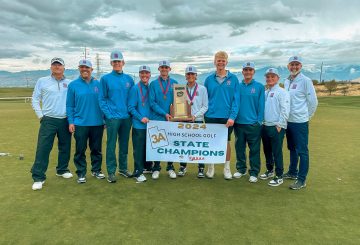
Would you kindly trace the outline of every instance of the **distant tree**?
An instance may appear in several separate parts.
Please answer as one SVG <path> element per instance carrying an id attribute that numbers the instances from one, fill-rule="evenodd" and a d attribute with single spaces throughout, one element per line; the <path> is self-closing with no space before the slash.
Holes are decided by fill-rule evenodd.
<path id="1" fill-rule="evenodd" d="M 314 85 L 318 85 L 319 83 L 319 81 L 315 79 L 312 80 L 313 84 Z"/>
<path id="2" fill-rule="evenodd" d="M 338 84 L 337 84 L 335 80 L 331 80 L 331 81 L 325 83 L 325 87 L 329 93 L 330 96 L 332 93 L 332 92 L 336 91 L 337 87 Z"/>
<path id="3" fill-rule="evenodd" d="M 340 90 L 344 97 L 345 96 L 348 94 L 349 90 L 349 85 L 348 84 L 344 84 L 340 89 Z"/>

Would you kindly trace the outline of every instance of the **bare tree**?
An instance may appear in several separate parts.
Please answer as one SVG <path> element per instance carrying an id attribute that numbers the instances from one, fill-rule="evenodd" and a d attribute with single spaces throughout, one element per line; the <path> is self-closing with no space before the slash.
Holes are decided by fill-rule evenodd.
<path id="1" fill-rule="evenodd" d="M 332 93 L 332 92 L 336 91 L 337 87 L 338 84 L 337 84 L 335 80 L 332 80 L 328 82 L 325 82 L 325 87 L 328 91 L 330 96 Z"/>
<path id="2" fill-rule="evenodd" d="M 344 84 L 340 89 L 340 90 L 344 97 L 345 96 L 348 94 L 349 90 L 349 85 L 348 84 Z"/>

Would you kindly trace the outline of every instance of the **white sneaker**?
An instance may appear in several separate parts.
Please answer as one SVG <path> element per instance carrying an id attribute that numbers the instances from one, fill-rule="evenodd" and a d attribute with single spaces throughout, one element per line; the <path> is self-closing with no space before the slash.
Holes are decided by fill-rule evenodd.
<path id="1" fill-rule="evenodd" d="M 215 171 L 214 164 L 208 164 L 208 169 L 206 173 L 206 177 L 209 178 L 213 178 L 214 176 Z"/>
<path id="2" fill-rule="evenodd" d="M 241 177 L 246 175 L 246 171 L 245 173 L 241 173 L 237 171 L 238 172 L 234 173 L 233 177 L 238 179 L 241 178 Z"/>
<path id="3" fill-rule="evenodd" d="M 145 176 L 142 174 L 138 177 L 136 177 L 136 181 L 139 182 L 145 182 L 147 180 Z"/>
<path id="4" fill-rule="evenodd" d="M 168 173 L 170 178 L 172 179 L 176 179 L 177 176 L 174 170 L 169 170 Z"/>
<path id="5" fill-rule="evenodd" d="M 152 174 L 152 179 L 155 179 L 153 180 L 158 179 L 159 179 L 160 172 L 158 171 L 154 171 Z"/>
<path id="6" fill-rule="evenodd" d="M 56 174 L 56 176 L 62 177 L 66 179 L 72 178 L 74 176 L 69 172 L 65 172 L 67 173 L 60 174 Z"/>
<path id="7" fill-rule="evenodd" d="M 38 190 L 42 189 L 42 187 L 45 182 L 46 181 L 37 181 L 39 182 L 34 182 L 32 186 L 32 190 Z"/>
<path id="8" fill-rule="evenodd" d="M 258 178 L 254 176 L 250 176 L 249 181 L 249 182 L 254 183 L 256 183 L 258 180 Z"/>
<path id="9" fill-rule="evenodd" d="M 224 167 L 224 172 L 223 170 L 224 178 L 224 179 L 228 180 L 232 179 L 231 169 L 230 168 L 230 162 L 225 162 Z"/>

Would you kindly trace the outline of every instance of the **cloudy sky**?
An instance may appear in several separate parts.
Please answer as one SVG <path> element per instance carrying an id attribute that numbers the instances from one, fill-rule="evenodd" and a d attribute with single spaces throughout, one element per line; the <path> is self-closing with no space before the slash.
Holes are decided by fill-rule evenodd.
<path id="1" fill-rule="evenodd" d="M 295 54 L 303 56 L 308 68 L 317 69 L 322 60 L 328 65 L 343 64 L 358 64 L 360 56 L 360 3 L 356 0 L 343 1 L 339 0 L 280 0 L 276 1 L 262 0 L 245 1 L 241 0 L 190 0 L 89 0 L 85 1 L 75 0 L 0 0 L 0 70 L 13 71 L 47 69 L 51 58 L 55 56 L 64 57 L 67 68 L 75 68 L 83 52 L 84 45 L 88 47 L 89 56 L 94 62 L 97 52 L 101 59 L 101 70 L 109 71 L 109 52 L 116 48 L 123 51 L 126 63 L 126 71 L 134 73 L 139 65 L 147 64 L 156 70 L 156 62 L 162 59 L 169 59 L 172 63 L 174 72 L 183 72 L 186 64 L 194 64 L 203 72 L 212 69 L 213 54 L 220 49 L 229 52 L 229 67 L 233 70 L 240 70 L 240 64 L 246 60 L 255 61 L 258 66 L 273 65 L 285 65 L 288 57 Z"/>

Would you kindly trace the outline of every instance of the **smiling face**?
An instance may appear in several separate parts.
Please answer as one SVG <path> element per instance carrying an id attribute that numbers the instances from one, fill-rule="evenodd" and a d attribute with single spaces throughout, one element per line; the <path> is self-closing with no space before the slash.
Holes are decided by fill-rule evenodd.
<path id="1" fill-rule="evenodd" d="M 115 61 L 111 61 L 111 66 L 112 66 L 114 71 L 119 72 L 121 72 L 125 63 L 123 60 L 119 61 L 120 60 L 113 60 Z"/>
<path id="2" fill-rule="evenodd" d="M 302 68 L 302 64 L 296 61 L 294 61 L 288 64 L 288 69 L 290 72 L 290 74 L 296 76 L 299 72 L 300 74 L 300 72 Z"/>
<path id="3" fill-rule="evenodd" d="M 188 83 L 190 86 L 194 84 L 195 83 L 197 78 L 197 74 L 195 73 L 188 73 L 185 75 L 187 82 L 188 80 Z"/>
<path id="4" fill-rule="evenodd" d="M 139 75 L 141 82 L 142 82 L 146 85 L 147 85 L 150 79 L 151 75 L 151 73 L 147 71 L 141 71 L 140 73 L 139 71 Z"/>
<path id="5" fill-rule="evenodd" d="M 255 73 L 255 70 L 253 68 L 245 67 L 244 69 L 243 67 L 242 73 L 245 81 L 250 81 L 252 80 Z"/>
<path id="6" fill-rule="evenodd" d="M 171 68 L 167 66 L 160 66 L 158 69 L 160 73 L 160 76 L 164 78 L 168 77 L 168 75 L 171 70 Z"/>
<path id="7" fill-rule="evenodd" d="M 224 70 L 225 70 L 226 66 L 228 63 L 227 59 L 223 58 L 217 58 L 214 60 L 214 64 L 217 70 L 217 71 Z"/>
<path id="8" fill-rule="evenodd" d="M 279 80 L 279 77 L 275 74 L 271 73 L 267 73 L 265 77 L 266 77 L 266 84 L 270 87 L 274 87 L 272 86 L 276 85 Z"/>
<path id="9" fill-rule="evenodd" d="M 83 65 L 79 66 L 79 68 L 80 76 L 85 80 L 89 80 L 91 79 L 91 75 L 93 70 L 93 68 L 85 66 L 86 65 Z"/>
<path id="10" fill-rule="evenodd" d="M 52 64 L 51 63 L 51 68 L 50 68 L 53 75 L 56 76 L 63 76 L 65 68 L 64 66 L 57 62 L 56 62 Z"/>

